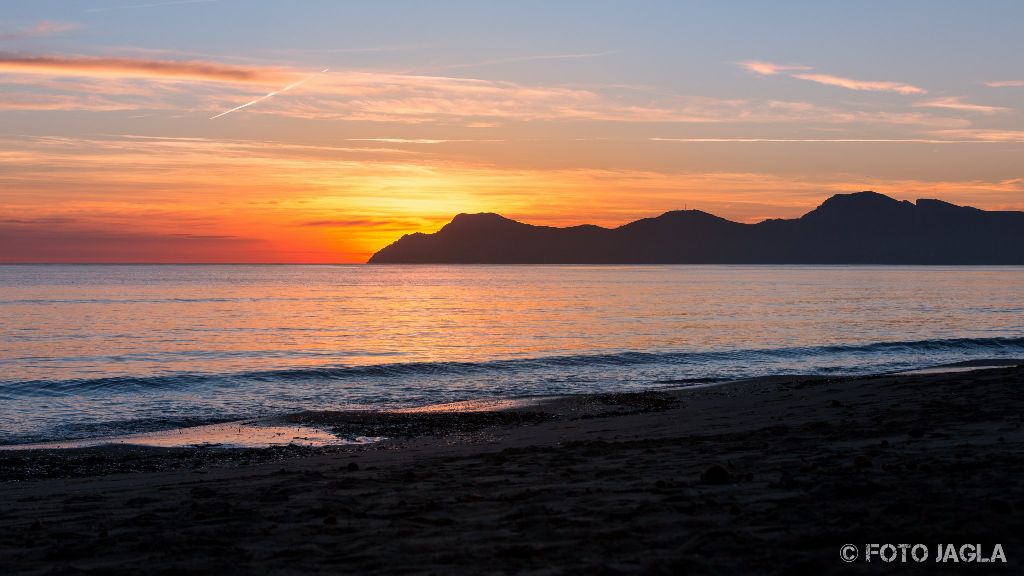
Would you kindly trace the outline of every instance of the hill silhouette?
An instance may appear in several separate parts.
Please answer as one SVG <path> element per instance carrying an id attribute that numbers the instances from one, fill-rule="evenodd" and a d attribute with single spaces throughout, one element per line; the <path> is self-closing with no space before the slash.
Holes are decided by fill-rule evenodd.
<path id="1" fill-rule="evenodd" d="M 873 192 L 833 195 L 814 210 L 796 219 L 773 219 L 754 224 L 737 223 L 697 210 L 669 211 L 657 217 L 638 220 L 613 229 L 590 225 L 561 228 L 525 224 L 492 213 L 460 214 L 434 234 L 408 234 L 371 256 L 369 263 L 475 263 L 498 264 L 555 263 L 770 264 L 1024 264 L 1024 212 L 986 211 L 930 199 L 901 201 Z"/>

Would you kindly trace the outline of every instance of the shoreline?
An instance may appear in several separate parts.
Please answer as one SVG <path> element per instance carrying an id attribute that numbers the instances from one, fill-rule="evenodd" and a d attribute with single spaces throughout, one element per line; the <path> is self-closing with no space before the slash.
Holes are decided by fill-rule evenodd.
<path id="1" fill-rule="evenodd" d="M 173 572 L 311 573 L 320 570 L 366 573 L 476 573 L 498 564 L 509 572 L 536 572 L 555 567 L 565 573 L 785 573 L 803 569 L 827 573 L 850 573 L 837 554 L 844 543 L 893 542 L 1001 544 L 1009 561 L 988 566 L 998 574 L 1015 569 L 1024 557 L 1024 469 L 1024 366 L 950 373 L 842 378 L 778 378 L 696 388 L 562 398 L 518 411 L 411 414 L 359 423 L 408 432 L 375 444 L 321 448 L 287 447 L 252 449 L 110 447 L 95 449 L 1 452 L 0 562 L 14 574 L 84 571 L 130 573 L 158 564 Z M 342 427 L 352 423 L 331 413 L 304 413 L 296 418 Z M 901 572 L 924 573 L 935 564 L 901 566 Z"/>
<path id="2" fill-rule="evenodd" d="M 962 373 L 1005 367 L 1024 366 L 1024 359 L 989 358 L 946 363 L 915 369 L 863 375 L 828 376 L 805 374 L 781 374 L 738 379 L 708 378 L 657 381 L 643 390 L 524 396 L 457 401 L 394 409 L 310 410 L 147 432 L 14 444 L 0 444 L 0 451 L 102 449 L 117 446 L 147 448 L 181 448 L 256 449 L 290 447 L 322 448 L 336 446 L 369 444 L 388 440 L 387 434 L 375 434 L 374 430 L 386 421 L 394 421 L 393 426 L 383 426 L 385 431 L 398 429 L 402 437 L 435 433 L 428 421 L 462 416 L 466 420 L 493 420 L 492 425 L 500 425 L 501 417 L 487 419 L 480 414 L 520 413 L 536 419 L 540 414 L 557 412 L 560 404 L 611 395 L 633 395 L 654 392 L 673 393 L 704 388 L 762 382 L 843 379 L 868 379 L 880 377 Z M 537 408 L 536 414 L 531 414 L 531 408 Z"/>

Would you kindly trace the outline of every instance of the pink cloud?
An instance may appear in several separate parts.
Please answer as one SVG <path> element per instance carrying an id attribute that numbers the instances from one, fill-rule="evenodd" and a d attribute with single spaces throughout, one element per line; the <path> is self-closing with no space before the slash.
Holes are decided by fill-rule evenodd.
<path id="1" fill-rule="evenodd" d="M 796 78 L 821 84 L 861 91 L 871 91 L 892 92 L 905 95 L 928 93 L 925 89 L 908 84 L 888 81 L 864 81 L 827 74 L 806 73 L 792 75 Z"/>
<path id="2" fill-rule="evenodd" d="M 132 58 L 74 56 L 46 56 L 24 55 L 0 52 L 0 73 L 48 75 L 53 76 L 116 77 L 163 79 L 178 79 L 238 83 L 256 83 L 279 82 L 285 75 L 279 70 L 264 67 L 234 66 L 202 61 L 179 61 Z"/>
<path id="3" fill-rule="evenodd" d="M 936 108 L 972 112 L 976 112 L 984 114 L 993 114 L 1012 111 L 1010 108 L 975 104 L 965 102 L 959 97 L 946 97 L 933 99 L 913 104 L 914 107 Z"/>
<path id="4" fill-rule="evenodd" d="M 863 81 L 829 74 L 802 72 L 812 70 L 810 66 L 780 64 L 764 61 L 751 60 L 738 62 L 737 65 L 750 72 L 768 76 L 786 73 L 792 77 L 827 85 L 837 86 L 853 90 L 893 92 L 906 95 L 913 94 L 925 94 L 926 90 L 919 87 L 904 83 L 885 81 Z"/>
<path id="5" fill-rule="evenodd" d="M 949 138 L 956 138 L 971 139 L 994 142 L 1017 143 L 1024 143 L 1024 130 L 973 129 L 953 129 L 949 130 L 939 130 L 932 133 L 934 134 Z"/>
<path id="6" fill-rule="evenodd" d="M 810 70 L 810 67 L 801 65 L 785 65 L 762 61 L 741 61 L 736 64 L 742 68 L 750 72 L 762 75 L 776 75 L 784 72 L 806 70 Z"/>
<path id="7" fill-rule="evenodd" d="M 142 108 L 142 104 L 134 104 L 129 102 L 97 96 L 81 95 L 46 95 L 35 93 L 12 93 L 0 93 L 0 111 L 10 110 L 29 111 L 57 111 L 80 110 L 95 111 L 132 110 Z"/>

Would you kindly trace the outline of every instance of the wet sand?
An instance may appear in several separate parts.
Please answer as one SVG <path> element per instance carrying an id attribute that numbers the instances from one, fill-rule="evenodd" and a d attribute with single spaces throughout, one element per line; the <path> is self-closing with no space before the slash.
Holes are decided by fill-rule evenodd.
<path id="1" fill-rule="evenodd" d="M 1024 543 L 1024 367 L 844 379 L 784 377 L 698 388 L 552 399 L 492 412 L 450 410 L 396 414 L 318 412 L 292 415 L 282 423 L 390 439 L 376 444 L 252 449 L 115 447 L 0 452 L 0 572 L 7 574 L 213 574 L 410 573 L 653 574 L 822 573 L 1021 573 Z M 872 543 L 926 543 L 933 554 L 927 563 L 894 566 L 840 561 L 841 545 Z M 936 543 L 1002 544 L 1008 563 L 971 566 L 934 563 Z"/>

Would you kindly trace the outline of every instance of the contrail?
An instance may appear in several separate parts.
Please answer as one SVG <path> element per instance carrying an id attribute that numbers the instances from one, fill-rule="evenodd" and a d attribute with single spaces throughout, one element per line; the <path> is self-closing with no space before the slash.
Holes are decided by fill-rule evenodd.
<path id="1" fill-rule="evenodd" d="M 241 105 L 216 115 L 210 118 L 211 120 L 216 119 L 231 113 L 245 108 L 260 102 L 276 95 L 290 90 L 304 83 L 321 74 L 328 72 L 330 68 L 325 68 L 319 72 L 310 75 L 279 90 L 274 91 Z"/>

